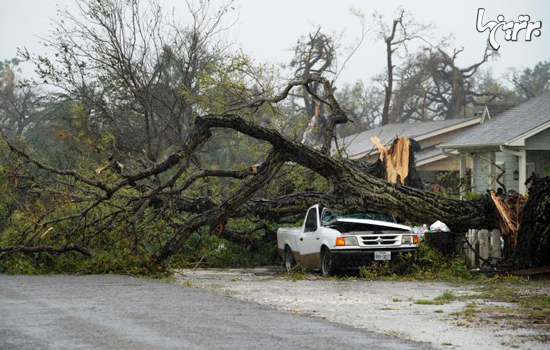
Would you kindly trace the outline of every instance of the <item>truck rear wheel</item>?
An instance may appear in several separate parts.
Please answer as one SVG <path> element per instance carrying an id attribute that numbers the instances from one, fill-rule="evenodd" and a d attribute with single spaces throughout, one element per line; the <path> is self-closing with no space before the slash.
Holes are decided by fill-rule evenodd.
<path id="1" fill-rule="evenodd" d="M 288 246 L 285 247 L 284 261 L 284 265 L 286 272 L 290 273 L 296 264 L 296 262 L 294 258 L 293 253 L 290 247 Z"/>
<path id="2" fill-rule="evenodd" d="M 320 273 L 322 277 L 328 277 L 334 275 L 336 270 L 336 267 L 331 253 L 330 250 L 325 248 L 321 252 L 321 254 Z"/>

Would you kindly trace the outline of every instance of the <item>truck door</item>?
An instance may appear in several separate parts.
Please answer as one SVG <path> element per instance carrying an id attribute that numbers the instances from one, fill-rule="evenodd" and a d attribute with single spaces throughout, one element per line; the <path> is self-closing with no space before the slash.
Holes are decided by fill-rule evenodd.
<path id="1" fill-rule="evenodd" d="M 314 206 L 309 210 L 305 220 L 303 233 L 300 236 L 298 242 L 302 263 L 307 266 L 311 266 L 315 267 L 318 266 L 320 257 L 320 236 L 319 238 L 320 227 L 318 211 L 318 206 Z"/>

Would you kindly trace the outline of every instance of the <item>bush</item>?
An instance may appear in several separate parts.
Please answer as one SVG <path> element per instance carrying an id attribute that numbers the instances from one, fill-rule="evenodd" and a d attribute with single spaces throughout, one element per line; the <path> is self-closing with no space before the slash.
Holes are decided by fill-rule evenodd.
<path id="1" fill-rule="evenodd" d="M 241 268 L 270 265 L 277 263 L 277 248 L 275 242 L 262 240 L 258 236 L 258 244 L 252 245 L 245 245 L 237 244 L 207 233 L 202 235 L 195 233 L 190 237 L 181 253 L 171 258 L 168 263 L 172 268 L 195 267 L 202 267 L 221 268 L 225 267 L 236 268 Z"/>
<path id="2" fill-rule="evenodd" d="M 399 259 L 393 261 L 375 262 L 368 266 L 360 267 L 360 277 L 372 279 L 379 278 L 397 278 L 397 276 L 414 279 L 433 279 L 458 280 L 471 279 L 472 277 L 465 258 L 460 256 L 445 256 L 438 251 L 425 244 L 420 244 L 419 249 L 415 254 L 409 253 L 399 255 Z"/>

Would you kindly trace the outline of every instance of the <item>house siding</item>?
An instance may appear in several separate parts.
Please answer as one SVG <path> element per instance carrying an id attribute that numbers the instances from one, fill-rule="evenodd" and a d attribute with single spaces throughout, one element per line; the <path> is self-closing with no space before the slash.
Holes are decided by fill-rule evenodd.
<path id="1" fill-rule="evenodd" d="M 491 167 L 490 160 L 492 156 L 491 152 L 477 152 L 473 162 L 474 176 L 474 184 L 473 191 L 480 193 L 484 193 L 487 189 L 492 188 L 495 190 L 502 186 L 495 182 L 496 178 L 500 173 L 500 169 L 495 166 L 495 173 L 491 175 Z M 518 157 L 516 156 L 501 152 L 495 152 L 495 156 L 494 159 L 496 164 L 504 168 L 505 173 L 501 179 L 501 181 L 506 187 L 507 192 L 511 190 L 515 191 L 519 191 L 519 181 L 514 179 L 514 171 L 518 169 Z M 494 182 L 493 186 L 491 188 L 491 182 Z"/>
<path id="2" fill-rule="evenodd" d="M 489 187 L 490 169 L 490 165 L 487 161 L 490 157 L 490 152 L 480 152 L 475 154 L 473 161 L 473 171 L 474 175 L 473 180 L 473 191 L 480 193 L 484 193 Z"/>
<path id="3" fill-rule="evenodd" d="M 505 173 L 503 177 L 504 181 L 500 180 L 505 184 L 507 191 L 513 190 L 514 191 L 519 191 L 519 181 L 514 179 L 514 171 L 518 170 L 519 164 L 518 158 L 517 156 L 501 152 L 497 152 L 495 156 L 496 163 L 500 166 L 504 165 Z M 498 167 L 496 171 L 499 171 Z"/>
<path id="4" fill-rule="evenodd" d="M 526 139 L 525 142 L 525 148 L 528 149 L 541 149 L 550 150 L 550 129 L 547 129 L 543 131 Z"/>
<path id="5" fill-rule="evenodd" d="M 550 175 L 550 152 L 546 151 L 535 151 L 529 150 L 531 151 L 527 151 L 527 157 L 528 171 L 532 171 L 532 168 L 529 167 L 529 165 L 534 165 L 534 170 L 537 175 L 542 177 Z M 527 177 L 531 176 L 531 173 L 527 172 Z"/>

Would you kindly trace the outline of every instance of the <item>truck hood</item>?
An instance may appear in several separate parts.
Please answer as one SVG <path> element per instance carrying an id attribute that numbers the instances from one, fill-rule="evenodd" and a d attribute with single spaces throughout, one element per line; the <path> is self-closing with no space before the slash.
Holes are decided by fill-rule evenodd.
<path id="1" fill-rule="evenodd" d="M 411 231 L 411 227 L 404 225 L 384 221 L 374 220 L 365 219 L 343 218 L 339 218 L 331 222 L 345 222 L 350 223 L 365 224 L 381 226 L 385 227 L 398 229 Z"/>

